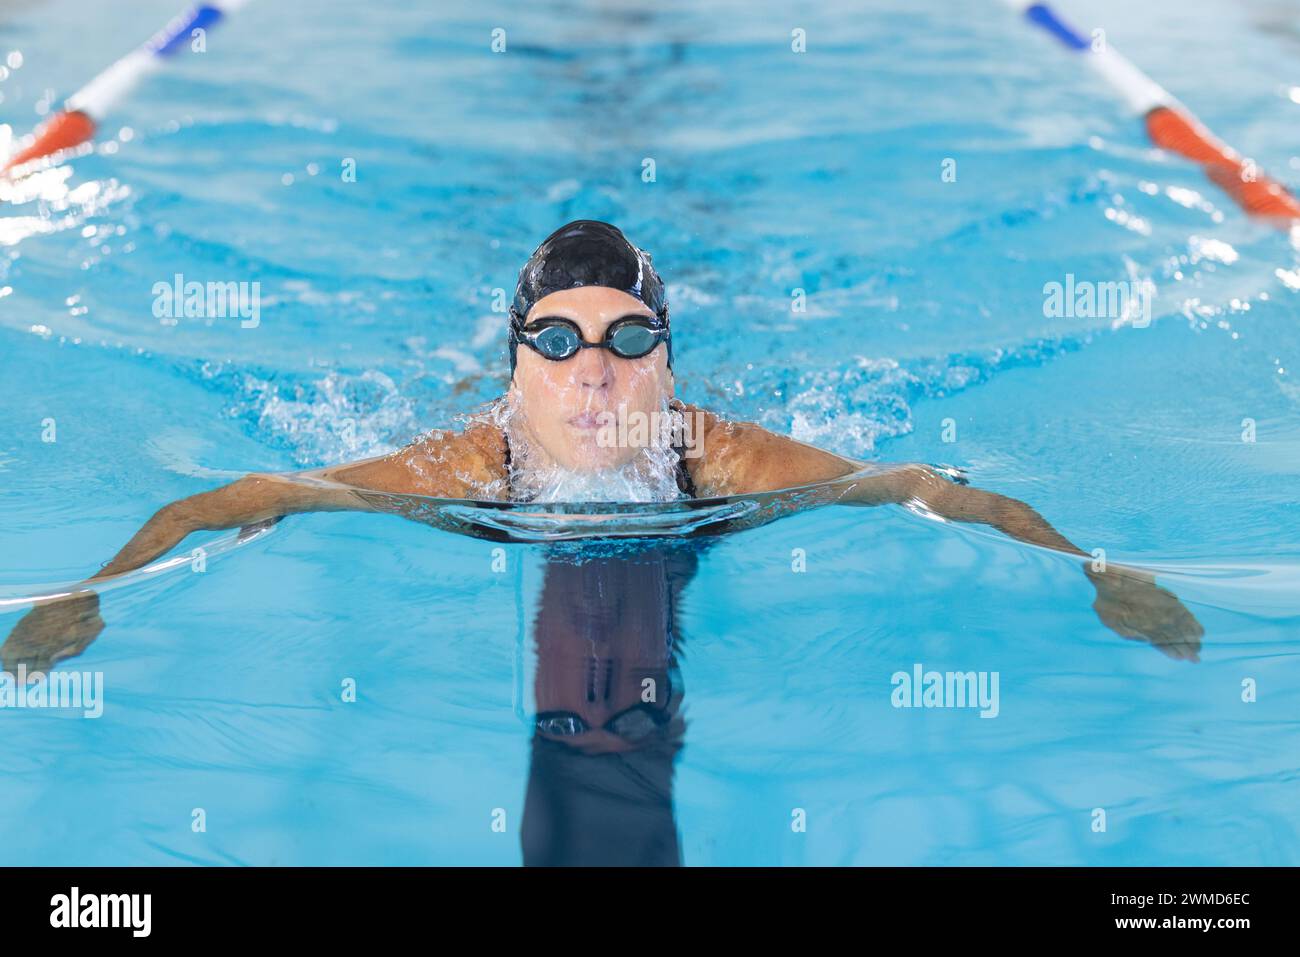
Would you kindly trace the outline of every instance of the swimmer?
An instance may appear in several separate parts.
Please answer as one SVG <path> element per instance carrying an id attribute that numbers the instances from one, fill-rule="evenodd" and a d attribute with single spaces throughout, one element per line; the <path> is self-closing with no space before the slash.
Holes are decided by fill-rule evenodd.
<path id="1" fill-rule="evenodd" d="M 558 229 L 537 248 L 520 273 L 509 317 L 508 338 L 511 378 L 506 393 L 459 431 L 433 431 L 391 454 L 303 473 L 249 475 L 223 487 L 167 504 L 87 584 L 140 568 L 168 552 L 194 531 L 256 526 L 296 513 L 337 510 L 389 511 L 418 518 L 418 508 L 393 501 L 393 496 L 530 501 L 645 501 L 751 495 L 808 486 L 817 488 L 788 502 L 790 511 L 828 503 L 914 506 L 951 521 L 984 524 L 1022 542 L 1090 558 L 1024 502 L 954 481 L 930 465 L 904 464 L 867 470 L 859 463 L 746 422 L 734 422 L 675 398 L 672 346 L 666 290 L 648 254 L 631 244 L 615 226 L 582 219 Z M 1197 660 L 1203 628 L 1181 602 L 1146 572 L 1114 565 L 1097 570 L 1089 558 L 1082 569 L 1097 591 L 1093 607 L 1104 625 L 1126 638 L 1145 640 L 1173 658 Z M 83 650 L 103 629 L 96 592 L 89 588 L 37 604 L 17 625 L 0 651 L 6 669 L 42 670 Z"/>

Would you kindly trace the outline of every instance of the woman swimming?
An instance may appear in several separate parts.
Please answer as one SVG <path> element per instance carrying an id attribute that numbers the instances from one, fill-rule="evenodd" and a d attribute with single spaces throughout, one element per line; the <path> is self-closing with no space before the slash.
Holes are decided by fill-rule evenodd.
<path id="1" fill-rule="evenodd" d="M 907 464 L 875 469 L 748 423 L 732 422 L 675 398 L 671 335 L 665 289 L 649 255 L 631 244 L 614 225 L 583 219 L 564 226 L 542 242 L 520 272 L 509 320 L 510 384 L 506 394 L 457 432 L 435 431 L 388 455 L 294 475 L 252 474 L 220 488 L 167 504 L 89 582 L 137 570 L 167 552 L 193 532 L 257 525 L 296 513 L 331 510 L 387 511 L 420 517 L 393 496 L 530 501 L 645 501 L 749 495 L 814 486 L 786 503 L 789 511 L 829 503 L 864 505 L 906 504 L 950 520 L 988 525 L 1021 541 L 1080 556 L 1088 556 L 1021 501 L 952 481 L 933 466 Z M 1204 630 L 1182 603 L 1144 571 L 1089 562 L 1083 568 L 1098 593 L 1093 606 L 1103 623 L 1123 637 L 1149 641 L 1171 657 L 1195 660 Z M 17 625 L 0 651 L 6 668 L 43 669 L 84 649 L 103 628 L 96 592 L 89 589 L 39 603 Z"/>

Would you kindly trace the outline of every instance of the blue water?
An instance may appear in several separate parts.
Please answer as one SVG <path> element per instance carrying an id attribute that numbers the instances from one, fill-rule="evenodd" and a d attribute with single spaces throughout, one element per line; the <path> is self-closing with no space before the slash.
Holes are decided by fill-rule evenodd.
<path id="1" fill-rule="evenodd" d="M 184 563 L 105 592 L 100 639 L 62 666 L 104 674 L 104 716 L 0 709 L 0 864 L 519 864 L 525 837 L 550 836 L 552 855 L 644 833 L 646 858 L 704 864 L 1293 864 L 1300 861 L 1297 800 L 1300 603 L 1300 256 L 1289 234 L 1248 219 L 1185 161 L 1156 152 L 1099 81 L 993 3 L 970 9 L 935 0 L 787 9 L 775 4 L 476 4 L 454 11 L 332 2 L 253 4 L 144 86 L 114 115 L 97 147 L 9 201 L 0 220 L 0 601 L 89 576 L 161 505 L 254 470 L 294 469 L 378 454 L 499 394 L 505 383 L 503 316 L 492 307 L 536 242 L 571 218 L 610 219 L 650 251 L 669 285 L 681 397 L 856 457 L 960 465 L 974 484 L 1026 500 L 1079 546 L 1155 571 L 1205 625 L 1200 662 L 1179 661 L 1104 628 L 1075 559 L 900 509 L 822 508 L 749 531 L 622 551 L 494 543 L 373 514 L 300 515 L 237 547 L 216 548 L 202 575 Z M 1061 11 L 1141 64 L 1221 136 L 1285 181 L 1300 182 L 1298 31 L 1271 3 L 1069 2 Z M 581 657 L 550 634 L 601 631 L 607 659 L 630 663 L 670 651 L 680 733 L 671 752 L 633 759 L 535 753 L 529 723 L 539 690 Z M 49 89 L 62 98 L 168 19 L 174 0 L 109 5 L 53 0 L 0 13 L 0 55 L 23 54 L 0 84 L 0 122 L 26 133 Z M 1150 279 L 1156 287 L 1150 327 L 1044 316 L 1042 286 L 1071 274 L 1094 281 Z M 914 666 L 1000 673 L 1000 714 L 892 708 L 890 676 Z M 153 285 L 186 279 L 261 282 L 261 324 L 154 317 Z M 530 786 L 574 813 L 525 807 Z M 808 53 L 789 52 L 793 28 L 807 30 Z M 807 290 L 808 312 L 791 313 L 793 288 Z M 495 27 L 506 29 L 507 52 L 490 52 Z M 0 634 L 23 610 L 5 605 Z"/>

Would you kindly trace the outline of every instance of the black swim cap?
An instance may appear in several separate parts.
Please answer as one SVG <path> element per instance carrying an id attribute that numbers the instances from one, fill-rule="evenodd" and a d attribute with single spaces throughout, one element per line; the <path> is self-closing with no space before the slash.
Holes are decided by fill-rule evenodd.
<path id="1" fill-rule="evenodd" d="M 603 286 L 623 291 L 645 303 L 667 325 L 668 307 L 663 283 L 653 266 L 650 254 L 631 244 L 618 228 L 608 223 L 591 220 L 578 220 L 561 227 L 540 244 L 520 272 L 511 311 L 512 328 L 522 327 L 529 310 L 537 301 L 554 292 L 584 286 Z M 517 342 L 512 335 L 510 343 L 511 374 L 516 366 Z M 671 369 L 671 341 L 667 363 Z"/>

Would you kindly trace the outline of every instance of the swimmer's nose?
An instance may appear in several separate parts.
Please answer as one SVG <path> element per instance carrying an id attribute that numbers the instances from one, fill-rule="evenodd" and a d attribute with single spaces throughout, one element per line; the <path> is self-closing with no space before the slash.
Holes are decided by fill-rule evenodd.
<path id="1" fill-rule="evenodd" d="M 574 360 L 577 364 L 574 375 L 578 384 L 594 389 L 605 388 L 612 384 L 612 368 L 611 357 L 605 349 L 589 348 L 580 350 Z"/>

